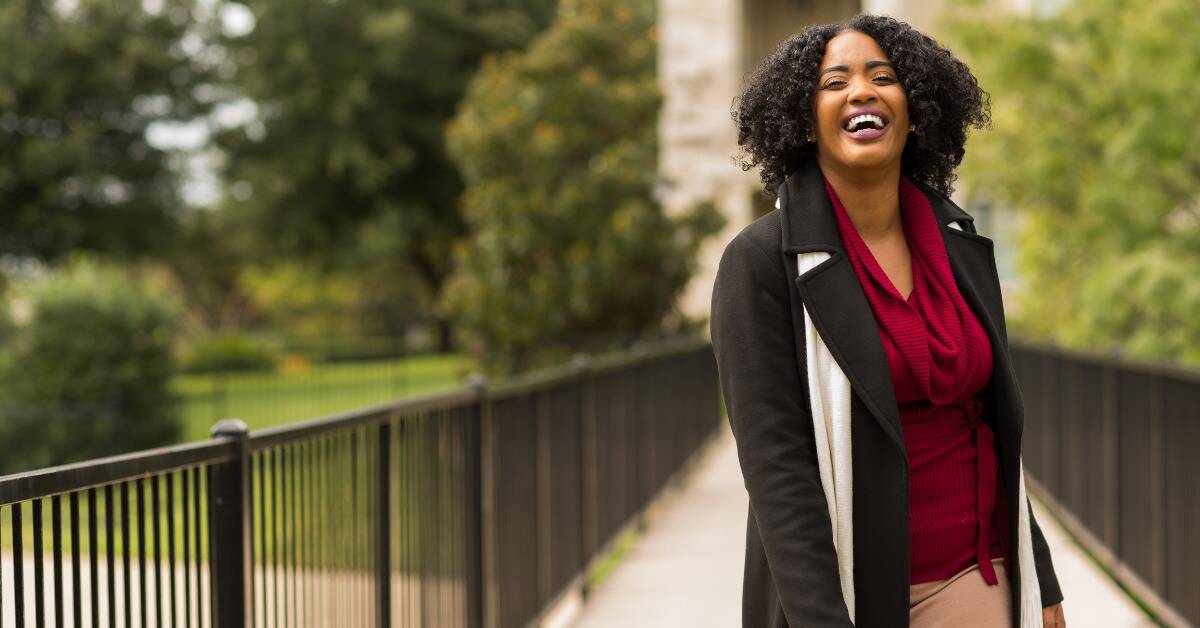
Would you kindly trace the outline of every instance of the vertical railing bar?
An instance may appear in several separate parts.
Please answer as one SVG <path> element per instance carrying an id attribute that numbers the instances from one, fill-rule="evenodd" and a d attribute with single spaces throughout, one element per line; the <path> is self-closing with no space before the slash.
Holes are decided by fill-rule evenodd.
<path id="1" fill-rule="evenodd" d="M 476 393 L 474 401 L 470 404 L 467 419 L 468 436 L 465 452 L 465 464 L 467 483 L 467 493 L 465 502 L 467 534 L 464 547 L 467 557 L 466 578 L 467 614 L 465 628 L 482 628 L 484 620 L 483 556 L 484 552 L 481 515 L 482 509 L 481 474 L 482 470 L 480 440 L 483 417 L 484 397 L 486 390 L 486 381 L 479 376 L 471 378 L 469 384 Z"/>
<path id="2" fill-rule="evenodd" d="M 293 602 L 289 599 L 288 576 L 288 550 L 289 546 L 288 525 L 289 514 L 288 491 L 289 476 L 288 471 L 288 449 L 287 445 L 281 445 L 277 450 L 279 461 L 278 491 L 280 548 L 279 546 L 280 566 L 279 589 L 282 600 L 281 616 L 276 619 L 277 625 L 287 628 L 289 616 L 289 609 Z"/>
<path id="3" fill-rule="evenodd" d="M 550 394 L 546 392 L 532 394 L 534 434 L 534 458 L 535 492 L 533 501 L 536 548 L 536 557 L 532 565 L 535 574 L 536 598 L 539 607 L 547 602 L 553 594 L 551 576 L 553 535 L 551 526 L 553 505 L 552 501 L 551 450 L 552 446 L 550 428 Z"/>
<path id="4" fill-rule="evenodd" d="M 138 616 L 140 621 L 139 626 L 143 627 L 147 626 L 148 611 L 146 595 L 147 587 L 147 571 L 145 562 L 146 554 L 145 493 L 145 486 L 146 478 L 138 478 L 136 485 L 136 498 L 138 569 L 139 576 L 138 581 Z"/>
<path id="5" fill-rule="evenodd" d="M 448 495 L 449 510 L 448 535 L 450 541 L 447 547 L 448 572 L 454 576 L 448 580 L 451 584 L 449 600 L 449 616 L 448 623 L 453 626 L 462 626 L 462 621 L 460 588 L 457 584 L 459 577 L 462 573 L 459 560 L 459 550 L 461 546 L 462 532 L 461 521 L 460 468 L 458 457 L 461 443 L 459 436 L 459 419 L 460 411 L 457 407 L 447 410 L 447 437 L 448 447 L 447 466 L 449 470 Z"/>
<path id="6" fill-rule="evenodd" d="M 104 487 L 105 507 L 105 532 L 106 550 L 105 554 L 106 572 L 106 588 L 107 612 L 109 628 L 117 628 L 117 609 L 116 598 L 117 594 L 116 577 L 116 537 L 115 522 L 117 509 L 114 498 L 114 486 L 110 484 Z"/>
<path id="7" fill-rule="evenodd" d="M 259 535 L 259 547 L 260 562 L 255 568 L 256 578 L 260 583 L 262 593 L 257 605 L 261 609 L 262 624 L 264 628 L 270 625 L 268 621 L 268 595 L 269 591 L 267 582 L 269 559 L 267 539 L 268 519 L 268 512 L 266 500 L 267 488 L 267 478 L 266 473 L 267 463 L 270 457 L 270 450 L 256 454 L 258 469 L 258 492 L 257 496 L 260 516 L 257 523 Z"/>
<path id="8" fill-rule="evenodd" d="M 289 589 L 290 573 L 289 557 L 292 541 L 289 531 L 289 524 L 292 507 L 290 500 L 290 491 L 291 475 L 289 471 L 291 454 L 290 446 L 284 445 L 279 448 L 280 464 L 280 502 L 281 506 L 280 517 L 280 525 L 282 542 L 281 551 L 281 562 L 282 580 L 281 589 L 284 602 L 282 618 L 279 624 L 285 628 L 289 626 L 290 610 L 294 605 L 294 600 Z"/>
<path id="9" fill-rule="evenodd" d="M 73 621 L 76 628 L 82 626 L 82 585 L 80 551 L 79 508 L 79 492 L 72 492 L 68 495 L 70 511 L 69 523 L 71 538 L 72 588 L 73 608 Z"/>
<path id="10" fill-rule="evenodd" d="M 163 624 L 163 610 L 162 606 L 163 594 L 161 564 L 161 486 L 162 475 L 157 475 L 147 478 L 151 486 L 151 514 L 153 557 L 154 591 L 155 603 L 155 627 L 160 628 Z"/>
<path id="11" fill-rule="evenodd" d="M 1150 476 L 1151 530 L 1155 531 L 1150 536 L 1150 577 L 1147 579 L 1153 590 L 1166 593 L 1166 528 L 1166 462 L 1167 464 L 1165 433 L 1166 416 L 1164 379 L 1160 377 L 1152 377 L 1150 387 L 1149 447 L 1150 461 L 1149 472 Z"/>
<path id="12" fill-rule="evenodd" d="M 449 610 L 446 604 L 449 584 L 445 576 L 448 572 L 447 549 L 451 532 L 449 523 L 445 516 L 448 494 L 446 488 L 448 472 L 447 460 L 443 455 L 447 434 L 449 409 L 438 409 L 434 414 L 431 433 L 430 454 L 433 472 L 433 483 L 432 520 L 436 533 L 434 545 L 435 601 L 435 625 L 448 625 L 450 620 Z"/>
<path id="13" fill-rule="evenodd" d="M 423 502 L 427 507 L 426 512 L 430 530 L 429 539 L 429 571 L 431 575 L 431 613 L 430 624 L 436 626 L 442 625 L 440 600 L 442 592 L 441 563 L 442 532 L 440 519 L 441 505 L 441 467 L 438 452 L 438 439 L 442 415 L 441 410 L 432 410 L 427 417 L 426 441 L 423 453 L 426 457 L 427 483 L 426 488 L 428 500 Z"/>
<path id="14" fill-rule="evenodd" d="M 42 527 L 43 529 L 42 510 L 42 498 L 31 501 L 33 528 L 33 543 L 34 575 L 35 625 L 39 627 L 45 626 L 45 614 L 44 591 L 45 582 L 44 577 Z"/>
<path id="15" fill-rule="evenodd" d="M 250 547 L 251 555 L 250 560 L 251 570 L 248 576 L 250 580 L 250 586 L 253 594 L 249 610 L 249 622 L 252 627 L 265 626 L 262 615 L 263 609 L 262 601 L 264 593 L 262 586 L 261 569 L 263 545 L 255 531 L 261 529 L 263 518 L 263 512 L 260 507 L 262 491 L 261 479 L 262 465 L 262 453 L 252 453 L 247 456 L 247 471 L 249 479 L 249 491 Z"/>
<path id="16" fill-rule="evenodd" d="M 195 467 L 192 474 L 192 484 L 194 543 L 195 566 L 194 575 L 196 585 L 195 623 L 198 628 L 203 628 L 204 590 L 204 582 L 202 577 L 203 545 L 204 539 L 202 505 L 201 477 L 208 467 Z M 212 557 L 207 557 L 211 563 Z"/>
<path id="17" fill-rule="evenodd" d="M 190 573 L 191 569 L 190 556 L 190 519 L 191 515 L 190 484 L 193 468 L 186 468 L 181 471 L 180 484 L 182 541 L 181 548 L 182 552 L 183 586 L 183 625 L 187 628 L 192 628 L 191 615 L 191 597 L 192 593 Z"/>
<path id="18" fill-rule="evenodd" d="M 300 606 L 297 587 L 298 571 L 300 564 L 297 559 L 298 555 L 299 534 L 298 521 L 299 512 L 298 499 L 299 471 L 298 454 L 298 444 L 294 444 L 289 449 L 289 458 L 291 462 L 291 470 L 289 476 L 291 503 L 291 525 L 292 533 L 289 547 L 291 554 L 291 581 L 293 605 L 291 618 L 293 627 L 299 626 L 299 616 Z"/>
<path id="19" fill-rule="evenodd" d="M 407 513 L 406 518 L 408 582 L 409 618 L 411 628 L 420 626 L 421 603 L 420 594 L 421 580 L 422 576 L 419 562 L 420 544 L 419 529 L 420 507 L 418 482 L 419 476 L 415 449 L 419 446 L 419 418 L 411 415 L 405 420 L 406 448 L 405 460 L 406 498 Z"/>
<path id="20" fill-rule="evenodd" d="M 63 611 L 65 607 L 64 600 L 62 549 L 62 495 L 55 495 L 50 498 L 51 504 L 51 535 L 53 580 L 52 584 L 54 597 L 53 604 L 55 624 L 56 628 L 63 628 L 64 622 Z"/>
<path id="21" fill-rule="evenodd" d="M 132 591 L 131 572 L 132 552 L 130 548 L 131 542 L 130 538 L 131 530 L 129 507 L 130 482 L 126 481 L 122 483 L 120 492 L 121 508 L 122 572 L 124 612 L 125 626 L 133 626 L 132 615 L 133 611 L 132 602 Z"/>
<path id="22" fill-rule="evenodd" d="M 5 624 L 5 606 L 4 601 L 6 596 L 4 594 L 5 589 L 4 584 L 4 572 L 3 557 L 0 553 L 0 628 L 4 628 Z M 0 506 L 0 546 L 2 546 L 4 537 L 4 507 Z"/>
<path id="23" fill-rule="evenodd" d="M 270 500 L 271 536 L 272 545 L 271 552 L 271 573 L 272 607 L 273 612 L 271 626 L 280 626 L 280 615 L 279 557 L 281 545 L 281 536 L 279 531 L 280 507 L 280 484 L 279 461 L 282 452 L 277 448 L 273 448 L 270 452 L 270 474 L 271 496 Z"/>
<path id="24" fill-rule="evenodd" d="M 5 606 L 4 601 L 6 596 L 4 594 L 5 590 L 3 572 L 4 574 L 3 557 L 4 556 L 0 555 L 0 628 L 4 628 L 5 624 Z M 0 546 L 2 546 L 4 535 L 4 508 L 0 506 Z"/>
<path id="25" fill-rule="evenodd" d="M 402 617 L 406 628 L 412 628 L 419 625 L 414 619 L 419 612 L 420 603 L 417 593 L 420 577 L 415 558 L 418 547 L 416 532 L 417 504 L 414 498 L 415 492 L 414 483 L 415 471 L 413 451 L 414 429 L 412 415 L 405 415 L 397 424 L 400 439 L 399 448 L 402 456 L 399 466 L 399 472 L 403 487 L 400 520 L 403 527 L 402 570 L 404 581 L 402 611 Z"/>
<path id="26" fill-rule="evenodd" d="M 376 610 L 376 626 L 383 628 L 391 628 L 391 582 L 390 505 L 390 444 L 390 418 L 380 424 L 378 430 L 376 505 L 376 519 L 375 555 L 377 575 Z"/>
<path id="27" fill-rule="evenodd" d="M 97 494 L 98 490 L 95 486 L 88 490 L 87 500 L 88 510 L 88 518 L 87 522 L 89 545 L 89 606 L 91 622 L 96 626 L 100 626 L 99 595 L 99 577 L 98 518 L 97 514 L 98 502 Z"/>
<path id="28" fill-rule="evenodd" d="M 419 514 L 420 555 L 421 587 L 421 624 L 436 625 L 436 609 L 429 602 L 433 597 L 434 555 L 430 548 L 436 541 L 436 531 L 431 520 L 431 512 L 437 508 L 429 498 L 430 488 L 430 480 L 434 477 L 432 461 L 428 455 L 431 449 L 430 434 L 434 413 L 430 411 L 421 416 L 420 443 L 416 454 L 420 471 L 421 483 L 418 496 Z"/>
<path id="29" fill-rule="evenodd" d="M 480 498 L 481 546 L 481 583 L 480 602 L 482 614 L 481 621 L 484 627 L 494 628 L 500 625 L 498 572 L 496 562 L 498 550 L 497 545 L 495 518 L 496 470 L 495 449 L 494 406 L 482 393 L 481 387 L 480 458 L 481 494 Z"/>
<path id="30" fill-rule="evenodd" d="M 340 433 L 331 438 L 329 459 L 330 471 L 328 490 L 331 503 L 329 523 L 330 527 L 329 556 L 332 567 L 332 595 L 330 601 L 331 623 L 339 617 L 340 605 L 344 595 L 343 579 L 345 526 L 337 515 L 346 511 L 344 502 L 347 496 L 345 490 L 334 491 L 334 486 L 346 486 L 343 467 L 345 458 L 342 454 L 343 434 Z"/>
<path id="31" fill-rule="evenodd" d="M 170 592 L 168 609 L 170 616 L 170 628 L 177 628 L 177 591 L 175 551 L 176 532 L 175 521 L 176 506 L 175 497 L 175 483 L 179 474 L 174 471 L 165 475 L 166 489 L 166 509 L 164 513 L 167 517 L 167 558 L 168 580 Z"/>
<path id="32" fill-rule="evenodd" d="M 403 540 L 400 534 L 402 522 L 400 517 L 399 490 L 400 483 L 399 462 L 402 452 L 398 439 L 399 423 L 394 413 L 389 419 L 389 463 L 388 467 L 389 481 L 389 492 L 388 533 L 391 552 L 389 559 L 389 596 L 391 596 L 391 606 L 388 612 L 394 625 L 403 626 L 403 617 L 400 611 L 403 607 L 403 590 L 393 590 L 393 579 L 402 586 L 404 576 L 401 551 Z"/>
<path id="33" fill-rule="evenodd" d="M 424 498 L 424 491 L 426 476 L 422 453 L 425 447 L 424 436 L 427 415 L 423 412 L 414 417 L 410 425 L 413 427 L 413 446 L 410 454 L 413 471 L 413 492 L 410 496 L 413 506 L 413 523 L 414 591 L 414 607 L 415 621 L 418 626 L 427 625 L 425 596 L 426 580 L 426 553 L 425 518 L 428 506 Z"/>
<path id="34" fill-rule="evenodd" d="M 293 568 L 292 581 L 292 595 L 295 602 L 292 611 L 292 625 L 297 628 L 302 625 L 303 600 L 300 596 L 300 584 L 303 578 L 302 571 L 303 565 L 301 547 L 303 535 L 300 523 L 300 518 L 303 513 L 303 507 L 300 500 L 302 479 L 300 473 L 303 441 L 292 444 L 291 448 L 292 468 L 291 472 L 292 488 L 292 526 L 293 534 L 291 547 Z"/>
<path id="35" fill-rule="evenodd" d="M 355 470 L 357 461 L 357 443 L 354 430 L 350 429 L 346 434 L 345 451 L 343 470 L 349 487 L 348 496 L 348 508 L 342 512 L 346 515 L 344 522 L 346 550 L 345 571 L 346 577 L 345 588 L 348 604 L 347 613 L 351 625 L 360 626 L 359 610 L 361 605 L 354 599 L 357 592 L 356 574 L 357 562 L 357 531 L 354 526 L 358 502 L 357 496 L 359 487 Z"/>
<path id="36" fill-rule="evenodd" d="M 448 533 L 448 527 L 442 517 L 446 495 L 444 489 L 445 461 L 441 455 L 442 447 L 446 434 L 446 419 L 448 412 L 444 409 L 438 409 L 434 418 L 430 453 L 432 461 L 434 487 L 433 520 L 436 533 L 435 551 L 436 597 L 435 608 L 436 612 L 435 625 L 444 625 L 448 623 L 445 613 L 445 606 L 447 579 L 443 576 L 446 572 L 445 555 Z"/>
<path id="37" fill-rule="evenodd" d="M 305 609 L 303 626 L 309 627 L 313 625 L 315 606 L 314 597 L 315 593 L 313 585 L 316 565 L 313 552 L 313 536 L 315 532 L 314 524 L 316 507 L 314 498 L 314 478 L 315 468 L 313 460 L 315 441 L 307 439 L 302 448 L 304 465 L 304 511 L 305 531 L 303 548 L 305 569 L 304 573 Z"/>
<path id="38" fill-rule="evenodd" d="M 372 430 L 368 427 L 363 427 L 364 463 L 362 468 L 364 480 L 364 499 L 366 504 L 363 531 L 365 551 L 363 552 L 364 564 L 363 573 L 367 575 L 363 582 L 363 594 L 368 605 L 364 606 L 366 617 L 374 616 L 374 606 L 377 602 L 374 589 L 374 569 L 379 562 L 375 554 L 376 548 L 376 542 L 373 523 L 377 521 L 376 483 L 371 470 L 377 469 L 377 448 L 370 444 L 372 437 Z"/>
<path id="39" fill-rule="evenodd" d="M 305 491 L 304 484 L 304 471 L 305 447 L 306 441 L 299 441 L 293 445 L 294 496 L 293 500 L 295 521 L 294 529 L 295 533 L 293 545 L 295 569 L 294 596 L 297 602 L 294 612 L 294 626 L 300 627 L 304 625 L 307 618 L 306 606 L 307 601 L 304 597 L 306 580 L 304 546 L 306 539 L 304 525 L 307 515 L 304 502 Z"/>
<path id="40" fill-rule="evenodd" d="M 397 462 L 397 510 L 398 568 L 401 578 L 400 599 L 398 605 L 400 621 L 403 628 L 411 628 L 408 619 L 412 606 L 411 597 L 412 579 L 411 560 L 410 513 L 409 484 L 411 476 L 408 467 L 410 457 L 407 448 L 407 417 L 402 416 L 396 421 L 395 430 Z"/>
<path id="41" fill-rule="evenodd" d="M 10 506 L 12 545 L 13 582 L 14 602 L 14 622 L 15 628 L 24 628 L 25 623 L 23 547 L 23 522 L 22 518 L 23 502 L 17 502 Z"/>
<path id="42" fill-rule="evenodd" d="M 330 489 L 331 457 L 331 447 L 332 437 L 327 436 L 321 440 L 321 500 L 324 506 L 320 510 L 321 516 L 320 525 L 321 529 L 320 540 L 321 563 L 324 574 L 322 580 L 322 591 L 323 613 L 327 624 L 332 623 L 332 598 L 335 592 L 333 578 L 335 572 L 332 568 L 332 564 L 330 548 L 332 505 Z"/>

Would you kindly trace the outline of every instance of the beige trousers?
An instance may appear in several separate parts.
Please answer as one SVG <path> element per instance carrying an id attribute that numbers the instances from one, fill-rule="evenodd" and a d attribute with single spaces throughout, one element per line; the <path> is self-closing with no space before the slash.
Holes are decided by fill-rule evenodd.
<path id="1" fill-rule="evenodd" d="M 910 586 L 910 628 L 955 628 L 967 626 L 974 628 L 1010 628 L 1012 619 L 1009 582 L 1003 566 L 1003 558 L 994 558 L 992 562 L 996 572 L 998 584 L 992 587 L 984 579 L 977 565 L 972 565 L 948 579 L 918 584 Z"/>

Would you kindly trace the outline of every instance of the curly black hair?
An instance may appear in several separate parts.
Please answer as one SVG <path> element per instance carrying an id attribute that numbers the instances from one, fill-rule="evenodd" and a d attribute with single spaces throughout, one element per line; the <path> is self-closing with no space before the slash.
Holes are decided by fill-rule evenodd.
<path id="1" fill-rule="evenodd" d="M 751 76 L 744 91 L 735 99 L 731 113 L 738 130 L 738 145 L 743 149 L 737 160 L 744 171 L 760 166 L 764 191 L 772 197 L 788 175 L 816 153 L 816 144 L 805 141 L 814 124 L 813 98 L 817 85 L 819 66 L 829 40 L 845 31 L 859 31 L 873 38 L 895 66 L 899 80 L 907 96 L 910 119 L 917 127 L 907 142 L 901 158 L 901 171 L 912 180 L 925 183 L 948 197 L 953 191 L 954 171 L 964 156 L 968 127 L 985 128 L 991 123 L 989 98 L 967 66 L 930 37 L 891 17 L 859 14 L 846 23 L 809 26 L 781 43 Z"/>

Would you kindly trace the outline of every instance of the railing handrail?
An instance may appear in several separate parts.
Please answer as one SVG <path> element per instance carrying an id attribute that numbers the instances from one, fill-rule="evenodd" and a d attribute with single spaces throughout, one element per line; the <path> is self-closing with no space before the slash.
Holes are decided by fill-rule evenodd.
<path id="1" fill-rule="evenodd" d="M 329 433 L 381 423 L 396 415 L 406 415 L 457 407 L 478 399 L 478 393 L 470 387 L 462 387 L 457 389 L 394 401 L 293 422 L 277 426 L 251 431 L 248 438 L 248 446 L 251 453 L 294 441 Z"/>
<path id="2" fill-rule="evenodd" d="M 1034 343 L 1011 339 L 1009 344 L 1032 353 L 1054 356 L 1103 367 L 1116 367 L 1126 371 L 1175 379 L 1191 384 L 1200 384 L 1200 370 L 1183 365 L 1157 361 L 1118 354 L 1107 354 L 1043 343 Z"/>
<path id="3" fill-rule="evenodd" d="M 227 462 L 233 457 L 233 446 L 224 440 L 218 439 L 177 444 L 17 473 L 0 477 L 0 506 L 153 475 L 201 464 Z M 326 433 L 381 423 L 398 414 L 413 414 L 426 411 L 456 407 L 479 399 L 482 390 L 466 384 L 458 389 L 398 400 L 253 431 L 248 435 L 247 444 L 251 453 L 285 443 Z M 557 383 L 566 383 L 587 374 L 596 374 L 615 370 L 695 349 L 708 343 L 704 338 L 686 337 L 645 345 L 636 345 L 633 351 L 619 350 L 588 357 L 586 361 L 576 361 L 490 382 L 485 393 L 488 398 L 502 398 Z"/>
<path id="4" fill-rule="evenodd" d="M 205 464 L 226 462 L 232 459 L 234 452 L 232 444 L 225 440 L 208 440 L 167 446 L 18 473 L 0 477 L 0 506 L 56 495 L 93 487 L 99 487 L 141 477 L 151 476 L 174 470 Z"/>

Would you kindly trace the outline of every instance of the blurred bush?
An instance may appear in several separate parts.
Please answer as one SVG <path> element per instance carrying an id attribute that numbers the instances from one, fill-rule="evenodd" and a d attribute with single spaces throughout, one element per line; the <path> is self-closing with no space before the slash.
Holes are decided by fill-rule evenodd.
<path id="1" fill-rule="evenodd" d="M 265 371 L 274 370 L 279 359 L 269 347 L 244 333 L 228 332 L 203 337 L 194 341 L 185 353 L 183 368 L 189 372 L 222 372 Z"/>
<path id="2" fill-rule="evenodd" d="M 5 454 L 0 460 L 0 471 L 12 472 L 161 445 L 175 441 L 181 428 L 168 386 L 175 370 L 171 350 L 176 308 L 149 293 L 125 272 L 80 261 L 52 275 L 32 288 L 33 316 L 10 341 L 0 365 L 0 442 L 5 443 Z"/>
<path id="3" fill-rule="evenodd" d="M 568 0 L 562 4 L 556 21 L 523 52 L 487 57 L 449 129 L 449 148 L 468 184 L 461 207 L 472 236 L 455 250 L 456 269 L 445 293 L 444 305 L 453 313 L 469 346 L 490 372 L 512 372 L 559 360 L 576 351 L 600 350 L 612 344 L 662 332 L 664 319 L 675 312 L 674 299 L 692 273 L 698 242 L 719 228 L 720 218 L 710 203 L 669 218 L 654 197 L 657 180 L 657 125 L 661 102 L 656 72 L 655 2 L 649 0 Z"/>
<path id="4" fill-rule="evenodd" d="M 1200 97 L 1200 37 L 1182 35 L 1200 32 L 1200 10 L 1194 0 L 1160 0 L 1149 3 L 1132 0 L 1076 0 L 1053 14 L 997 14 L 977 2 L 948 27 L 992 99 L 994 130 L 972 138 L 963 170 L 975 189 L 1017 208 L 1021 214 L 1018 261 L 1024 288 L 1015 296 L 1020 309 L 1010 322 L 1016 332 L 1029 339 L 1096 351 L 1200 365 L 1200 171 L 1200 126 L 1195 123 L 1195 104 Z"/>

